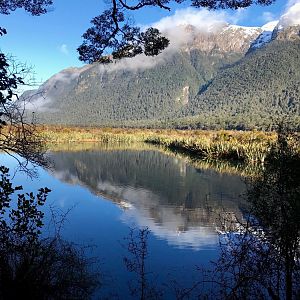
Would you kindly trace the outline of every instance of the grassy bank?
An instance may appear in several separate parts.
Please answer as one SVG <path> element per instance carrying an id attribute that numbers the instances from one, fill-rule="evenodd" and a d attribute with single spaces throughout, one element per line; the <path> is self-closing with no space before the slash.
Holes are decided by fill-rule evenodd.
<path id="1" fill-rule="evenodd" d="M 43 126 L 38 129 L 47 143 L 66 143 L 91 142 L 132 144 L 130 143 L 144 142 L 163 146 L 167 148 L 195 155 L 200 158 L 226 160 L 233 160 L 245 162 L 253 164 L 263 163 L 273 144 L 276 139 L 276 134 L 256 131 L 223 131 L 185 130 L 136 129 L 98 128 L 67 127 L 51 126 Z"/>
<path id="2" fill-rule="evenodd" d="M 171 149 L 190 153 L 200 158 L 224 160 L 228 160 L 243 161 L 249 163 L 263 163 L 271 148 L 272 144 L 275 140 L 275 136 L 263 134 L 264 133 L 250 132 L 239 133 L 220 131 L 222 132 L 215 132 L 207 136 L 206 135 L 197 137 L 181 137 L 175 139 L 171 137 L 150 137 L 146 139 L 146 142 L 163 145 Z"/>

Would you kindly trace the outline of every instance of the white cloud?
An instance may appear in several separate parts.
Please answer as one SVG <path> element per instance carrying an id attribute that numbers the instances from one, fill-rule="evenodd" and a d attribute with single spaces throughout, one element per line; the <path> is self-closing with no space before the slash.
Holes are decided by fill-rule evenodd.
<path id="1" fill-rule="evenodd" d="M 230 22 L 237 21 L 239 14 L 241 17 L 241 11 L 236 12 L 234 19 L 232 14 L 230 15 L 224 11 L 210 11 L 206 9 L 201 9 L 187 8 L 185 9 L 176 10 L 174 14 L 163 18 L 157 22 L 144 27 L 146 28 L 150 26 L 159 29 L 170 41 L 170 46 L 163 52 L 170 54 L 170 51 L 176 50 L 185 44 L 189 43 L 189 42 L 193 37 L 193 33 L 189 31 L 186 27 L 188 25 L 195 27 L 198 31 L 206 33 L 211 32 L 216 32 Z"/>
<path id="2" fill-rule="evenodd" d="M 229 13 L 221 10 L 219 11 L 210 11 L 206 9 L 201 9 L 187 8 L 185 9 L 176 10 L 174 14 L 163 18 L 155 23 L 142 26 L 140 27 L 144 30 L 149 27 L 158 28 L 162 33 L 165 36 L 170 40 L 170 44 L 160 55 L 153 57 L 143 55 L 139 55 L 133 58 L 123 59 L 111 65 L 107 66 L 100 65 L 98 68 L 99 73 L 106 71 L 110 72 L 120 70 L 127 70 L 134 71 L 151 68 L 158 64 L 163 64 L 169 56 L 178 51 L 178 49 L 187 44 L 194 38 L 195 33 L 186 28 L 186 25 L 191 25 L 197 29 L 197 31 L 206 33 L 219 31 L 228 24 L 235 24 L 245 17 L 247 13 L 245 9 L 240 9 L 233 13 Z"/>
<path id="3" fill-rule="evenodd" d="M 47 80 L 44 84 L 39 87 L 39 89 L 23 97 L 24 103 L 25 101 L 26 109 L 37 112 L 50 111 L 56 111 L 48 107 L 52 100 L 58 98 L 64 86 L 68 84 L 79 76 L 81 72 L 82 72 L 91 66 L 87 65 L 86 67 L 80 68 L 69 68 L 62 71 L 54 75 Z"/>
<path id="4" fill-rule="evenodd" d="M 286 4 L 287 9 L 291 7 L 295 4 L 299 3 L 300 1 L 298 0 L 291 0 L 287 1 L 287 6 Z"/>
<path id="5" fill-rule="evenodd" d="M 300 25 L 300 0 L 293 0 L 288 2 L 287 7 L 285 12 L 281 17 L 279 21 L 279 25 L 283 27 L 291 26 L 296 25 Z"/>
<path id="6" fill-rule="evenodd" d="M 68 48 L 66 44 L 62 44 L 59 48 L 59 51 L 64 54 L 67 55 L 69 54 L 69 52 Z"/>
<path id="7" fill-rule="evenodd" d="M 181 47 L 189 42 L 194 36 L 195 34 L 186 29 L 185 25 L 191 25 L 201 32 L 213 32 L 224 27 L 227 23 L 232 22 L 232 16 L 223 11 L 209 11 L 205 9 L 198 10 L 200 9 L 187 8 L 187 9 L 176 10 L 174 15 L 162 18 L 160 21 L 146 26 L 140 26 L 144 29 L 150 27 L 158 28 L 162 33 L 165 36 L 170 40 L 170 45 L 162 53 L 157 56 L 153 57 L 146 56 L 142 54 L 132 58 L 126 58 L 108 66 L 99 65 L 98 70 L 100 73 L 106 71 L 110 72 L 120 70 L 127 70 L 134 71 L 151 68 L 158 64 L 163 64 L 170 55 L 175 52 Z M 236 13 L 241 15 L 241 11 Z"/>
<path id="8" fill-rule="evenodd" d="M 162 18 L 161 20 L 151 25 L 153 27 L 158 28 L 161 32 L 167 31 L 174 28 L 178 26 L 191 25 L 202 31 L 208 31 L 215 30 L 216 27 L 224 25 L 228 20 L 229 16 L 226 12 L 222 11 L 209 11 L 205 9 L 198 10 L 191 8 L 176 10 L 174 15 Z"/>

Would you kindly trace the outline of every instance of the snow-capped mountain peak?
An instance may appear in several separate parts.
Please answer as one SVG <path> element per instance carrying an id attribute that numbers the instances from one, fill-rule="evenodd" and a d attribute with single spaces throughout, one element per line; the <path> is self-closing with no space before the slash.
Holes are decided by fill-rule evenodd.
<path id="1" fill-rule="evenodd" d="M 229 25 L 228 27 L 224 29 L 224 31 L 229 30 L 243 31 L 245 35 L 250 35 L 250 36 L 257 33 L 257 31 L 261 28 L 259 27 L 250 27 L 235 25 Z"/>
<path id="2" fill-rule="evenodd" d="M 277 20 L 273 21 L 267 23 L 260 28 L 264 31 L 273 31 L 274 29 L 277 25 L 279 21 Z"/>
<path id="3" fill-rule="evenodd" d="M 264 45 L 272 40 L 272 35 L 275 27 L 278 25 L 278 21 L 273 21 L 264 25 L 260 28 L 262 32 L 261 33 L 257 38 L 256 41 L 255 39 L 251 45 L 250 49 L 254 49 L 262 47 Z"/>

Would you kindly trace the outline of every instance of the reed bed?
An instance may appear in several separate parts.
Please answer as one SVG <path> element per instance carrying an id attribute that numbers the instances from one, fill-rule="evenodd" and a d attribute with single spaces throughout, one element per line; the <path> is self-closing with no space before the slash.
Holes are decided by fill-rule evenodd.
<path id="1" fill-rule="evenodd" d="M 274 143 L 277 137 L 275 133 L 271 133 L 255 131 L 248 132 L 238 131 L 223 131 L 185 130 L 124 129 L 114 128 L 92 128 L 70 127 L 48 126 L 44 126 L 38 129 L 47 143 L 76 143 L 80 142 L 115 143 L 130 144 L 139 142 L 143 142 L 163 146 L 169 149 L 177 150 L 195 155 L 200 158 L 210 159 L 239 161 L 254 164 L 259 164 L 264 162 Z"/>
<path id="2" fill-rule="evenodd" d="M 230 160 L 241 161 L 252 164 L 263 163 L 265 159 L 270 151 L 273 144 L 276 140 L 276 134 L 268 134 L 260 132 L 246 132 L 240 133 L 220 131 L 221 132 L 214 132 L 210 135 L 174 138 L 170 137 L 164 137 L 160 136 L 147 138 L 145 142 L 162 145 L 174 150 L 178 150 L 193 154 L 200 158 L 219 160 Z"/>

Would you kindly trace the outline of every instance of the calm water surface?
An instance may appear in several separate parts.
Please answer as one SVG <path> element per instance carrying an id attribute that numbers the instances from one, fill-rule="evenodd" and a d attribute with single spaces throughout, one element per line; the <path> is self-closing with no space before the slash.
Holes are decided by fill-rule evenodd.
<path id="1" fill-rule="evenodd" d="M 220 226 L 220 217 L 226 211 L 241 217 L 243 204 L 240 196 L 245 192 L 245 184 L 239 176 L 221 174 L 213 170 L 197 169 L 179 157 L 167 155 L 155 149 L 138 150 L 132 149 L 108 150 L 102 147 L 86 151 L 58 151 L 49 153 L 49 158 L 53 164 L 52 170 L 38 169 L 39 179 L 30 180 L 23 174 L 16 173 L 14 183 L 23 184 L 29 192 L 45 186 L 52 190 L 47 202 L 59 210 L 66 211 L 70 209 L 62 233 L 65 239 L 81 244 L 94 246 L 90 255 L 99 258 L 103 284 L 103 288 L 97 292 L 96 298 L 108 295 L 115 291 L 125 299 L 129 297 L 128 284 L 130 278 L 122 259 L 128 254 L 125 248 L 127 236 L 131 228 L 141 228 L 148 227 L 151 232 L 149 239 L 149 257 L 147 261 L 147 267 L 158 283 L 177 280 L 187 285 L 197 278 L 196 266 L 209 267 L 209 262 L 218 256 L 218 236 L 217 231 Z M 1 160 L 12 169 L 15 165 L 15 160 L 1 154 Z M 173 298 L 166 292 L 166 298 Z M 48 213 L 47 220 L 51 219 Z"/>

